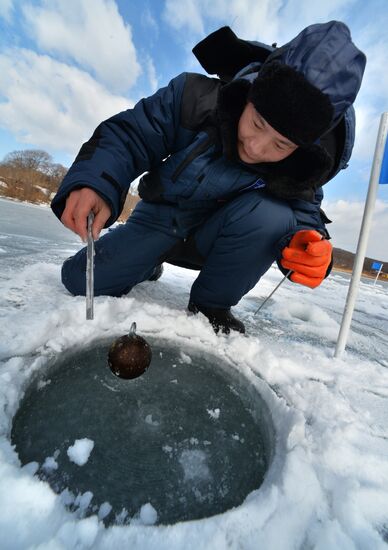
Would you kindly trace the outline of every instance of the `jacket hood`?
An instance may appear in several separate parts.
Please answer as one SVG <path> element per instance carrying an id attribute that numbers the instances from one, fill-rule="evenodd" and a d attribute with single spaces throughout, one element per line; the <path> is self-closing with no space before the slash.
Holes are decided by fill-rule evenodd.
<path id="1" fill-rule="evenodd" d="M 334 110 L 334 123 L 340 118 L 354 101 L 360 88 L 366 63 L 366 57 L 363 52 L 358 49 L 352 41 L 349 29 L 344 23 L 337 21 L 331 21 L 324 24 L 317 24 L 309 26 L 299 33 L 294 39 L 272 52 L 268 57 L 262 68 L 269 63 L 276 61 L 286 65 L 300 73 L 314 86 L 329 97 Z"/>
<path id="2" fill-rule="evenodd" d="M 222 87 L 219 97 L 218 112 L 221 124 L 224 149 L 227 155 L 238 161 L 236 142 L 238 121 L 245 106 L 253 81 L 259 82 L 261 72 L 265 72 L 267 67 L 277 63 L 287 66 L 301 74 L 308 82 L 328 97 L 333 108 L 334 115 L 330 126 L 325 133 L 329 133 L 331 128 L 335 127 L 353 103 L 360 88 L 366 61 L 365 55 L 353 44 L 348 26 L 338 21 L 331 21 L 327 23 L 312 25 L 306 28 L 289 42 L 271 52 L 263 63 L 252 62 L 237 73 L 231 82 Z M 262 174 L 266 181 L 268 189 L 274 194 L 282 198 L 312 197 L 316 188 L 324 184 L 333 168 L 334 160 L 324 148 L 320 146 L 318 141 L 312 145 L 302 145 L 289 157 L 279 162 L 254 165 L 257 172 Z"/>

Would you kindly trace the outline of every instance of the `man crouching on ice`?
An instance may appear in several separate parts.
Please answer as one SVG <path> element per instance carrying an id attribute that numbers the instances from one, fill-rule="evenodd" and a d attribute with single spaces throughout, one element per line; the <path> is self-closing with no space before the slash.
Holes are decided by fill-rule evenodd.
<path id="1" fill-rule="evenodd" d="M 110 226 L 120 215 L 130 183 L 143 172 L 139 187 L 140 201 L 126 223 L 103 235 L 95 244 L 95 295 L 119 296 L 127 293 L 139 282 L 160 278 L 163 261 L 200 271 L 192 286 L 188 308 L 191 313 L 203 312 L 217 332 L 245 331 L 244 325 L 230 311 L 253 287 L 276 259 L 284 273 L 292 269 L 291 281 L 315 288 L 330 272 L 332 250 L 324 224 L 328 221 L 320 207 L 323 196 L 321 187 L 348 164 L 354 140 L 354 111 L 352 106 L 360 86 L 366 59 L 353 43 L 348 29 L 341 21 L 309 26 L 281 49 L 241 40 L 226 26 L 198 44 L 193 50 L 205 69 L 221 78 L 212 78 L 199 74 L 183 73 L 153 95 L 140 101 L 133 108 L 115 115 L 99 125 L 88 142 L 83 145 L 52 203 L 52 209 L 64 225 L 86 239 L 87 213 L 94 211 L 93 235 L 96 240 L 102 228 Z M 85 295 L 86 248 L 64 262 L 62 270 L 62 283 L 74 295 Z"/>

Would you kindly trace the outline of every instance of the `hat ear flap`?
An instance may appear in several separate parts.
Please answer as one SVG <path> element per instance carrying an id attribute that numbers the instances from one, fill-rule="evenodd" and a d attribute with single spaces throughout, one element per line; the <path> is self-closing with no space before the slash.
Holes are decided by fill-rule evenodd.
<path id="1" fill-rule="evenodd" d="M 316 145 L 311 145 L 304 148 L 300 147 L 293 152 L 290 156 L 276 163 L 267 163 L 261 164 L 261 169 L 266 183 L 266 187 L 271 193 L 279 198 L 289 200 L 297 198 L 304 198 L 307 200 L 312 200 L 316 189 L 325 183 L 333 167 L 333 160 L 323 147 Z"/>

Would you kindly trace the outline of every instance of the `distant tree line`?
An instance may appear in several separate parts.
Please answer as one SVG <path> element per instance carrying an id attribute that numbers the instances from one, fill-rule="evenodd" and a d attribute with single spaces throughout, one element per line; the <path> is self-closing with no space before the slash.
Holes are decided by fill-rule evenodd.
<path id="1" fill-rule="evenodd" d="M 48 202 L 51 195 L 57 191 L 60 183 L 67 172 L 67 170 L 63 165 L 53 162 L 52 156 L 45 151 L 36 149 L 26 149 L 28 150 L 15 151 L 8 153 L 0 163 L 0 194 L 20 200 L 24 200 L 32 202 Z"/>
<path id="2" fill-rule="evenodd" d="M 36 149 L 28 149 L 26 150 L 14 151 L 7 154 L 0 163 L 0 195 L 19 200 L 37 203 L 49 203 L 53 195 L 57 190 L 62 180 L 68 171 L 63 165 L 53 162 L 52 156 L 45 151 Z M 129 193 L 119 220 L 122 221 L 126 220 L 133 210 L 139 199 L 138 195 Z"/>

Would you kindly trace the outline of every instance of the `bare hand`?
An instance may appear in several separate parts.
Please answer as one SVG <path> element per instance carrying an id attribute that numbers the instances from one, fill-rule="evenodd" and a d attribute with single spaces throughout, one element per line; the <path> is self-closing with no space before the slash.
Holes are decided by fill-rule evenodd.
<path id="1" fill-rule="evenodd" d="M 85 243 L 87 239 L 87 217 L 91 210 L 95 216 L 92 228 L 93 239 L 97 240 L 100 232 L 111 215 L 111 210 L 107 203 L 94 191 L 89 188 L 85 187 L 72 191 L 69 195 L 66 201 L 66 206 L 61 218 L 61 222 L 68 228 L 78 234 Z"/>

